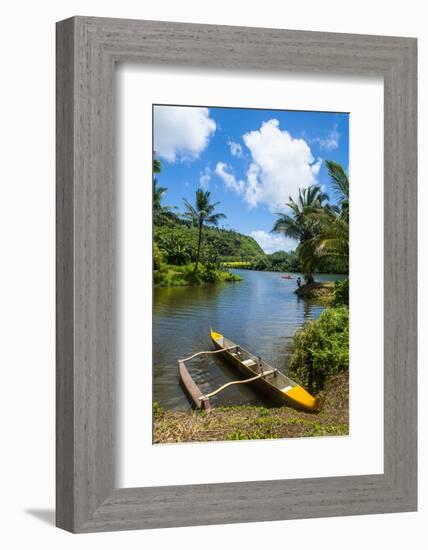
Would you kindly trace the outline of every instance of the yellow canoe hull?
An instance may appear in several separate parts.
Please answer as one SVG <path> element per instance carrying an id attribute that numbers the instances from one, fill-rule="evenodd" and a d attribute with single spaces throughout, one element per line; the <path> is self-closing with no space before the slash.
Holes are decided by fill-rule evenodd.
<path id="1" fill-rule="evenodd" d="M 320 399 L 311 395 L 306 390 L 284 374 L 276 370 L 273 374 L 269 374 L 258 379 L 253 383 L 261 390 L 283 404 L 287 404 L 297 409 L 312 412 L 319 412 L 320 408 Z M 224 353 L 221 354 L 228 362 L 239 369 L 247 379 L 258 374 L 274 370 L 266 363 L 257 357 L 225 337 L 220 333 L 211 330 L 210 335 L 213 344 L 216 349 L 225 349 Z"/>

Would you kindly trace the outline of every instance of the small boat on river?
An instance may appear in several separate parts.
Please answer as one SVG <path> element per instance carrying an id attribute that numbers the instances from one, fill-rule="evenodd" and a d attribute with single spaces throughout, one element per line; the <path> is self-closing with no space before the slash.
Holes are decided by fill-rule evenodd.
<path id="1" fill-rule="evenodd" d="M 320 399 L 311 395 L 302 387 L 277 369 L 273 368 L 260 358 L 252 354 L 221 334 L 211 330 L 210 334 L 215 350 L 207 352 L 198 352 L 187 358 L 178 361 L 180 380 L 186 392 L 196 407 L 202 409 L 211 410 L 210 398 L 219 393 L 229 386 L 236 384 L 250 383 L 280 406 L 286 404 L 300 410 L 312 412 L 320 412 Z M 210 393 L 204 394 L 193 380 L 186 366 L 186 362 L 199 355 L 219 353 L 224 360 L 237 369 L 244 379 L 230 382 Z"/>
<path id="2" fill-rule="evenodd" d="M 293 277 L 289 275 L 285 275 L 280 277 L 283 279 L 285 279 L 289 280 L 293 279 Z"/>

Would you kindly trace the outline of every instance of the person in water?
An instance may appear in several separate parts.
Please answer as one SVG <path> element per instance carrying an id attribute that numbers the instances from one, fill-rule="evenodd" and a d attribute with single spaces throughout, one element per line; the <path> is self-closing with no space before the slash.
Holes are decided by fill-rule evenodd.
<path id="1" fill-rule="evenodd" d="M 297 280 L 296 280 L 298 288 L 300 288 L 301 284 L 301 278 L 299 277 L 297 277 Z"/>

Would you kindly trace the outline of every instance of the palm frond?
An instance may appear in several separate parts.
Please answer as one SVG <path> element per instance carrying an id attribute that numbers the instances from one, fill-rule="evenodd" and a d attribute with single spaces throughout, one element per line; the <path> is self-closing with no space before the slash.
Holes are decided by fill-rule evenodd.
<path id="1" fill-rule="evenodd" d="M 342 201 L 349 198 L 349 180 L 341 165 L 331 160 L 327 160 L 326 165 L 328 173 L 337 195 L 338 200 Z"/>
<path id="2" fill-rule="evenodd" d="M 161 173 L 162 169 L 161 162 L 159 159 L 154 158 L 153 161 L 153 173 L 157 174 Z"/>
<path id="3" fill-rule="evenodd" d="M 288 237 L 298 240 L 297 253 L 306 278 L 310 280 L 321 260 L 328 257 L 339 257 L 347 260 L 349 252 L 349 182 L 341 166 L 329 161 L 329 173 L 339 194 L 340 190 L 340 201 L 338 205 L 328 204 L 329 198 L 328 194 L 322 191 L 320 186 L 315 185 L 299 190 L 297 200 L 290 197 L 286 206 L 290 211 L 286 213 L 277 213 L 278 217 L 271 231 L 281 233 Z"/>
<path id="4" fill-rule="evenodd" d="M 300 224 L 292 217 L 286 214 L 281 214 L 275 222 L 271 232 L 282 233 L 286 236 L 296 240 L 299 240 L 302 234 L 302 228 Z"/>
<path id="5" fill-rule="evenodd" d="M 223 213 L 218 213 L 207 217 L 205 220 L 205 223 L 210 224 L 217 226 L 219 221 L 219 220 L 227 218 L 225 217 L 227 216 Z"/>
<path id="6" fill-rule="evenodd" d="M 193 221 L 197 220 L 199 217 L 197 210 L 194 207 L 187 199 L 183 198 L 183 200 L 185 207 L 184 217 Z"/>

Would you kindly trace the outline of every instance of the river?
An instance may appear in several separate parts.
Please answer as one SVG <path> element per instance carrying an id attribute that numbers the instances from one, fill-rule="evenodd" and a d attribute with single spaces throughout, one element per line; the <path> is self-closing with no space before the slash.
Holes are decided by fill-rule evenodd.
<path id="1" fill-rule="evenodd" d="M 177 359 L 186 357 L 197 351 L 212 349 L 209 334 L 209 327 L 223 334 L 250 351 L 262 357 L 274 367 L 286 372 L 290 349 L 290 342 L 295 330 L 308 320 L 317 318 L 323 310 L 323 306 L 297 297 L 295 293 L 297 274 L 291 274 L 292 280 L 282 279 L 280 273 L 240 270 L 231 270 L 243 278 L 243 282 L 217 284 L 192 287 L 154 288 L 153 336 L 153 399 L 166 409 L 184 410 L 190 408 L 189 403 L 178 382 Z M 206 356 L 189 362 L 189 370 L 202 391 L 207 393 L 234 379 L 239 379 L 238 375 L 216 356 Z M 230 387 L 211 400 L 214 406 L 247 404 L 269 406 L 266 401 L 247 384 Z M 316 281 L 342 280 L 345 276 L 335 275 L 316 275 Z"/>

